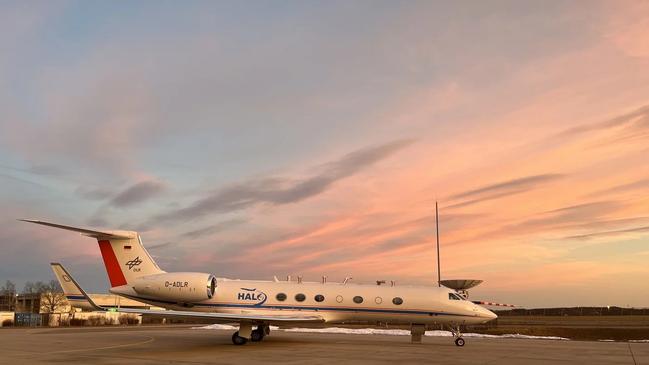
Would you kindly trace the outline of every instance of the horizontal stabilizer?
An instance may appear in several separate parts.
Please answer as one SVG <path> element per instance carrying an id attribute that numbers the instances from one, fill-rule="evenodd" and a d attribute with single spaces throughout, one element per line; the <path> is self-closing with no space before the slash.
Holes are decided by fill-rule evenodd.
<path id="1" fill-rule="evenodd" d="M 93 230 L 77 227 L 63 225 L 47 222 L 37 220 L 23 219 L 18 219 L 21 221 L 33 223 L 47 226 L 71 231 L 77 232 L 83 235 L 100 239 L 100 238 L 107 239 L 126 239 L 135 238 L 137 235 L 137 233 L 129 231 L 115 231 L 109 230 L 101 231 Z"/>

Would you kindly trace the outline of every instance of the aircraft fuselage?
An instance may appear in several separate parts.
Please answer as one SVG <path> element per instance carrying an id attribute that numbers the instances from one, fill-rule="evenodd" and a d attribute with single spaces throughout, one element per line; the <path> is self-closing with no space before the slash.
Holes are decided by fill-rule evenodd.
<path id="1" fill-rule="evenodd" d="M 238 314 L 289 315 L 312 313 L 323 317 L 326 323 L 336 323 L 365 321 L 398 324 L 418 323 L 423 324 L 473 324 L 484 323 L 497 317 L 494 313 L 467 300 L 458 300 L 458 294 L 446 287 L 353 284 L 283 281 L 232 280 L 220 278 L 217 282 L 217 288 L 212 298 L 201 301 L 180 303 L 175 301 L 143 296 L 126 286 L 111 288 L 112 293 L 172 310 L 187 310 L 207 312 L 217 312 Z"/>

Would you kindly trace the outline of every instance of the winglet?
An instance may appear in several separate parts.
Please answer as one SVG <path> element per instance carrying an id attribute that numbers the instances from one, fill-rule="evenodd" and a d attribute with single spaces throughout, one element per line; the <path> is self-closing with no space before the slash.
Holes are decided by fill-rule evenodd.
<path id="1" fill-rule="evenodd" d="M 99 311 L 107 311 L 107 309 L 96 304 L 76 281 L 63 266 L 62 264 L 58 263 L 50 263 L 51 266 L 64 291 L 64 293 L 68 299 L 79 300 L 83 297 L 83 298 L 94 310 Z"/>

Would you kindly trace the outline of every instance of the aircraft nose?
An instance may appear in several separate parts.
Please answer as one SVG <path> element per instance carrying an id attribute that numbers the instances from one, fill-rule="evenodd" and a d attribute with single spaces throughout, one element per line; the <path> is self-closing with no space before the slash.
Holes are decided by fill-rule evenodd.
<path id="1" fill-rule="evenodd" d="M 495 313 L 488 309 L 481 306 L 476 306 L 477 311 L 479 316 L 479 317 L 488 319 L 487 320 L 487 321 L 495 319 L 498 317 Z"/>
<path id="2" fill-rule="evenodd" d="M 489 318 L 491 320 L 496 319 L 498 316 L 493 312 L 485 308 L 483 308 L 484 313 L 485 317 Z"/>

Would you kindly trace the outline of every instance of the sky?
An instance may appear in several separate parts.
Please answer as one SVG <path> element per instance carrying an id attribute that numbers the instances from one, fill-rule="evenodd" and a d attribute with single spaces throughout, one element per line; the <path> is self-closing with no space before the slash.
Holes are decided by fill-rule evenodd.
<path id="1" fill-rule="evenodd" d="M 252 1 L 244 2 L 190 1 L 0 1 L 0 284 L 12 279 L 20 289 L 25 281 L 53 279 L 48 262 L 63 262 L 89 291 L 104 292 L 109 286 L 96 242 L 80 235 L 15 221 L 24 217 L 77 226 L 135 230 L 164 270 L 211 272 L 220 277 L 259 279 L 301 275 L 306 280 L 342 281 L 347 276 L 360 283 L 394 279 L 398 284 L 436 285 L 434 201 L 439 201 L 442 277 L 484 279 L 470 297 L 530 307 L 596 305 L 649 307 L 649 27 L 649 3 L 641 1 Z"/>

